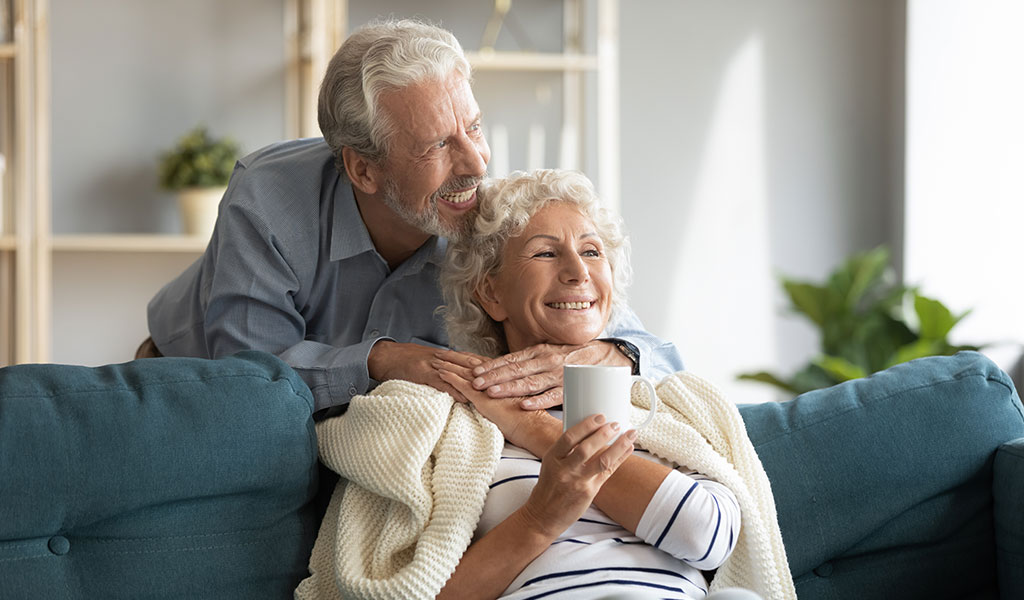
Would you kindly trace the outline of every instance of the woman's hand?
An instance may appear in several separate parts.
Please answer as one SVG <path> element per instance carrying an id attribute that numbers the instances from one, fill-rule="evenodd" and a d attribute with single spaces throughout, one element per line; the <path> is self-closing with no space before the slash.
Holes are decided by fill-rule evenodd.
<path id="1" fill-rule="evenodd" d="M 438 599 L 496 598 L 530 562 L 542 553 L 570 526 L 582 515 L 605 480 L 632 453 L 632 442 L 635 432 L 622 436 L 610 446 L 606 444 L 617 432 L 597 414 L 576 425 L 560 436 L 543 459 L 538 482 L 526 503 L 469 546 L 454 572 L 440 592 Z"/>
<path id="2" fill-rule="evenodd" d="M 540 410 L 524 410 L 520 408 L 520 398 L 491 398 L 487 394 L 472 387 L 470 381 L 472 377 L 471 366 L 445 360 L 439 356 L 456 360 L 462 360 L 452 355 L 460 353 L 448 352 L 439 354 L 432 364 L 441 379 L 467 399 L 480 414 L 497 425 L 504 437 L 515 445 L 528 450 L 538 456 L 543 456 L 561 432 L 561 421 Z"/>
<path id="3" fill-rule="evenodd" d="M 619 433 L 619 424 L 606 422 L 602 414 L 588 417 L 562 434 L 543 457 L 539 479 L 526 503 L 518 511 L 529 525 L 545 535 L 554 538 L 561 534 L 582 516 L 606 481 L 633 452 L 633 441 L 636 436 L 635 430 L 630 430 L 609 445 L 609 441 Z"/>

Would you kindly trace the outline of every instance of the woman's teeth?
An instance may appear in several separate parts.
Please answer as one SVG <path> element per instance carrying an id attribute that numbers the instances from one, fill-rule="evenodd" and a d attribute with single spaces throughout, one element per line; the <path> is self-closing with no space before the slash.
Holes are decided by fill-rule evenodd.
<path id="1" fill-rule="evenodd" d="M 473 196 L 476 191 L 476 188 L 471 188 L 465 191 L 450 193 L 452 194 L 444 194 L 440 197 L 451 204 L 460 204 L 469 201 Z"/>
<path id="2" fill-rule="evenodd" d="M 592 303 L 588 301 L 583 302 L 558 302 L 547 304 L 553 308 L 563 310 L 574 310 L 589 309 Z"/>

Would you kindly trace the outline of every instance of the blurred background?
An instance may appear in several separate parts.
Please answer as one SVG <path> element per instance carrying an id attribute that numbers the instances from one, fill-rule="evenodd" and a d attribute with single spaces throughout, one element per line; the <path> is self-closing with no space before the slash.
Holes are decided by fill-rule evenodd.
<path id="1" fill-rule="evenodd" d="M 945 303 L 955 315 L 972 310 L 949 334 L 954 343 L 993 343 L 985 348 L 1006 370 L 1018 370 L 1024 326 L 1021 308 L 1024 210 L 1024 35 L 1024 3 L 1007 0 L 583 0 L 575 24 L 561 0 L 515 0 L 495 3 L 490 0 L 354 0 L 331 4 L 345 31 L 378 16 L 419 16 L 451 29 L 471 52 L 492 42 L 497 58 L 525 53 L 584 54 L 583 65 L 478 67 L 474 85 L 495 155 L 491 172 L 540 166 L 582 168 L 621 215 L 632 238 L 634 279 L 629 302 L 650 331 L 677 344 L 688 368 L 716 382 L 738 403 L 780 398 L 766 385 L 735 380 L 745 371 L 794 372 L 819 352 L 818 328 L 790 310 L 778 277 L 821 282 L 850 255 L 884 245 L 890 250 L 893 277 Z M 48 149 L 33 202 L 49 205 L 36 215 L 42 278 L 29 359 L 82 364 L 128 361 L 146 334 L 145 305 L 156 290 L 198 257 L 203 243 L 173 241 L 183 228 L 172 194 L 157 185 L 159 156 L 198 123 L 237 142 L 243 154 L 278 140 L 309 134 L 296 66 L 319 38 L 299 35 L 316 16 L 316 0 L 181 0 L 169 2 L 49 0 L 34 7 L 46 18 L 46 47 L 35 46 L 45 79 L 37 84 L 48 127 L 35 131 Z M 18 55 L 6 60 L 5 97 L 16 95 Z M 17 241 L 15 208 L 7 207 L 6 237 Z M 489 21 L 503 14 L 497 36 L 487 37 Z M 18 316 L 7 318 L 8 339 L 18 327 Z M 9 180 L 4 186 L 9 200 L 17 194 Z"/>

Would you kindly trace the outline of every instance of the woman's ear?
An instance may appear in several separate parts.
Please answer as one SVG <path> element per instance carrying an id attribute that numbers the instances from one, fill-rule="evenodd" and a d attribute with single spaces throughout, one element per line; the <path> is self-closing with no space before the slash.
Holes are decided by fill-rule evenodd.
<path id="1" fill-rule="evenodd" d="M 489 275 L 477 286 L 473 293 L 473 296 L 490 318 L 496 322 L 500 323 L 506 320 L 508 315 L 501 303 L 499 296 L 495 293 L 493 277 Z"/>
<path id="2" fill-rule="evenodd" d="M 347 146 L 342 148 L 342 156 L 347 175 L 354 186 L 366 195 L 373 195 L 380 189 L 381 172 L 376 163 L 370 161 L 353 149 Z"/>

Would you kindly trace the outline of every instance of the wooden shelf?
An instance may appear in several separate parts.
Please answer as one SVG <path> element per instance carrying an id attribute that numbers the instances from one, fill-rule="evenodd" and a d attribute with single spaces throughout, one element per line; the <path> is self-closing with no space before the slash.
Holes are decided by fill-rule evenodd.
<path id="1" fill-rule="evenodd" d="M 16 45 L 13 43 L 0 43 L 0 58 L 12 58 L 16 56 Z"/>
<path id="2" fill-rule="evenodd" d="M 598 66 L 597 56 L 580 54 L 513 52 L 467 52 L 466 55 L 472 67 L 476 70 L 531 71 L 582 71 L 597 70 Z"/>
<path id="3" fill-rule="evenodd" d="M 166 234 L 65 234 L 52 237 L 51 247 L 54 252 L 143 252 L 166 253 L 200 253 L 204 251 L 209 240 L 202 236 L 193 236 Z"/>
<path id="4" fill-rule="evenodd" d="M 0 251 L 7 251 L 16 249 L 17 242 L 15 237 L 12 235 L 0 235 Z"/>

